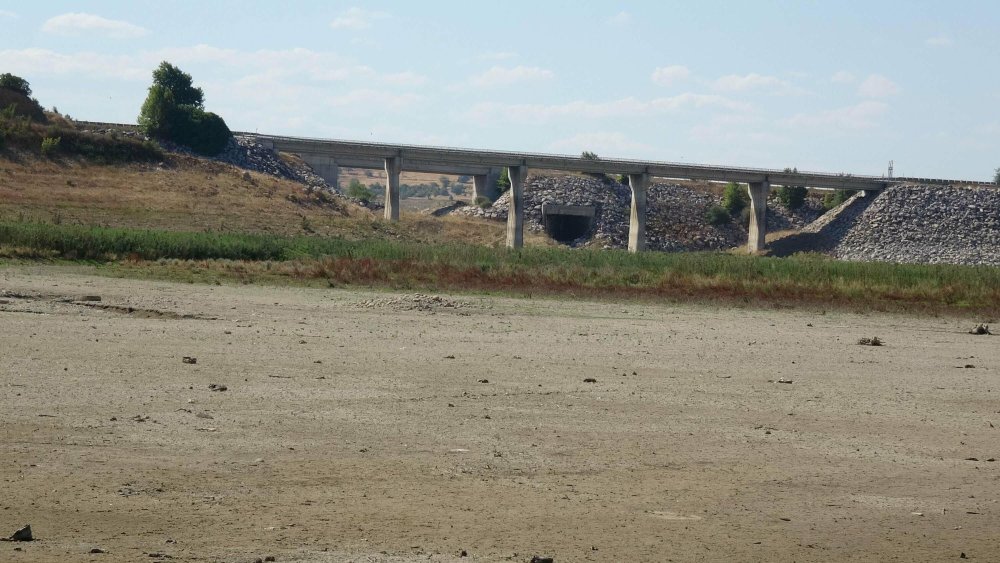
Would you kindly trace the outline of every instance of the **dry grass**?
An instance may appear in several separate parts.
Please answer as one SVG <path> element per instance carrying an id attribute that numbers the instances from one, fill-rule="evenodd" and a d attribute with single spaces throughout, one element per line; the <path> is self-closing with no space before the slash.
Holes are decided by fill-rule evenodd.
<path id="1" fill-rule="evenodd" d="M 381 239 L 427 242 L 462 242 L 492 246 L 502 245 L 505 233 L 503 224 L 456 217 L 433 218 L 417 213 L 403 213 L 400 223 L 388 224 L 368 210 L 339 199 L 329 199 L 318 193 L 310 193 L 302 184 L 252 172 L 246 180 L 244 170 L 228 165 L 182 155 L 170 155 L 164 164 L 95 165 L 72 159 L 52 160 L 24 157 L 13 160 L 0 158 L 0 221 L 36 221 L 53 223 L 177 231 L 253 233 L 280 235 L 309 235 L 346 238 L 350 240 Z M 526 244 L 552 244 L 545 236 L 526 235 Z"/>

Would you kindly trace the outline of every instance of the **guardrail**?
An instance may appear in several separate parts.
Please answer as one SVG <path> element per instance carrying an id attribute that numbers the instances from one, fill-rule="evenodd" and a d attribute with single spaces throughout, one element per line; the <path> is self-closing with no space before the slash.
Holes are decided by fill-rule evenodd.
<path id="1" fill-rule="evenodd" d="M 246 136 L 291 144 L 299 143 L 331 148 L 349 148 L 352 153 L 370 153 L 371 157 L 392 156 L 410 152 L 424 159 L 436 156 L 451 161 L 487 161 L 498 166 L 514 165 L 531 160 L 542 166 L 561 167 L 576 171 L 613 172 L 639 172 L 645 170 L 665 173 L 680 172 L 689 174 L 696 173 L 697 179 L 707 179 L 715 174 L 722 182 L 733 176 L 758 177 L 779 185 L 815 185 L 864 189 L 882 189 L 890 185 L 910 183 L 933 185 L 963 185 L 985 187 L 997 187 L 997 183 L 989 182 L 909 177 L 888 178 L 879 176 L 803 171 L 788 172 L 777 169 L 659 161 L 645 161 L 611 158 L 593 160 L 571 155 L 544 153 L 525 153 L 506 151 L 492 151 L 441 146 L 378 143 L 374 142 L 263 134 L 254 132 L 234 131 L 233 135 Z M 75 121 L 78 126 L 115 130 L 138 131 L 138 126 L 134 124 L 82 121 Z"/>

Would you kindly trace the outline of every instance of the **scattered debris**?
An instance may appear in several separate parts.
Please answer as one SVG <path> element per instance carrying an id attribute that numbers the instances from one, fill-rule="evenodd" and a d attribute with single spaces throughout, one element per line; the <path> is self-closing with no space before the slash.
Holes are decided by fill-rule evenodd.
<path id="1" fill-rule="evenodd" d="M 597 383 L 597 380 L 594 378 L 586 378 L 582 380 L 585 383 Z"/>
<path id="2" fill-rule="evenodd" d="M 780 378 L 777 381 L 777 383 L 784 384 L 792 384 L 793 382 L 794 381 L 790 379 Z"/>
<path id="3" fill-rule="evenodd" d="M 197 364 L 197 358 L 195 357 L 185 356 L 182 358 L 182 362 L 186 364 Z"/>
<path id="4" fill-rule="evenodd" d="M 151 420 L 150 416 L 139 415 L 135 415 L 130 419 L 132 420 L 139 423 L 146 422 Z"/>
<path id="5" fill-rule="evenodd" d="M 431 312 L 441 309 L 459 309 L 471 307 L 471 303 L 453 300 L 437 295 L 428 295 L 418 293 L 404 296 L 370 299 L 359 303 L 358 307 L 365 309 L 373 309 L 388 308 L 403 311 L 426 311 Z"/>
<path id="6" fill-rule="evenodd" d="M 975 457 L 968 457 L 964 459 L 967 461 L 979 461 L 979 459 Z"/>
<path id="7" fill-rule="evenodd" d="M 869 346 L 883 346 L 883 341 L 879 337 L 875 336 L 870 338 L 862 338 L 858 340 L 858 345 Z"/>
<path id="8" fill-rule="evenodd" d="M 92 548 L 89 552 L 91 554 L 102 554 L 106 553 L 106 551 L 98 547 L 94 547 L 96 548 Z"/>
<path id="9" fill-rule="evenodd" d="M 530 563 L 554 563 L 554 558 L 550 557 L 536 556 L 531 557 Z"/>
<path id="10" fill-rule="evenodd" d="M 211 391 L 215 391 L 222 392 L 227 391 L 228 387 L 225 385 L 212 383 L 208 387 Z"/>
<path id="11" fill-rule="evenodd" d="M 457 358 L 453 355 L 448 355 L 443 358 L 445 359 L 453 359 Z"/>
<path id="12" fill-rule="evenodd" d="M 989 324 L 981 323 L 968 332 L 969 334 L 978 335 L 991 335 Z"/>

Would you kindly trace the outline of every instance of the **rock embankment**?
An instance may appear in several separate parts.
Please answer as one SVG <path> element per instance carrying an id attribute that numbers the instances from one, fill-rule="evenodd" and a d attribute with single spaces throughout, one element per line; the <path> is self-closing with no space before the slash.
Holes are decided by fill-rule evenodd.
<path id="1" fill-rule="evenodd" d="M 649 188 L 647 196 L 647 246 L 650 250 L 681 251 L 726 249 L 746 244 L 747 229 L 738 218 L 718 226 L 707 224 L 706 216 L 709 208 L 721 203 L 721 197 L 710 191 L 669 184 L 654 184 Z M 541 205 L 545 203 L 595 207 L 595 223 L 593 232 L 573 242 L 569 246 L 595 246 L 601 248 L 627 248 L 630 216 L 631 192 L 628 186 L 615 182 L 607 182 L 594 178 L 571 176 L 532 176 L 526 181 L 524 193 L 525 203 L 525 227 L 536 232 L 545 231 Z M 791 213 L 773 200 L 769 202 L 767 220 L 770 231 L 802 228 L 823 213 L 819 202 L 809 199 L 804 207 Z M 509 194 L 505 193 L 489 208 L 466 207 L 456 212 L 496 220 L 506 220 L 509 207 Z"/>
<path id="2" fill-rule="evenodd" d="M 831 253 L 834 257 L 854 261 L 879 261 L 903 263 L 936 263 L 982 265 L 1000 265 L 1000 189 L 984 187 L 900 186 L 886 190 L 877 196 L 833 247 Z"/>
<path id="3" fill-rule="evenodd" d="M 284 160 L 274 151 L 260 144 L 254 136 L 234 136 L 230 140 L 223 152 L 216 156 L 215 160 L 232 164 L 240 168 L 280 177 L 301 183 L 314 188 L 321 188 L 330 189 L 326 181 L 314 173 L 311 168 L 299 159 Z"/>

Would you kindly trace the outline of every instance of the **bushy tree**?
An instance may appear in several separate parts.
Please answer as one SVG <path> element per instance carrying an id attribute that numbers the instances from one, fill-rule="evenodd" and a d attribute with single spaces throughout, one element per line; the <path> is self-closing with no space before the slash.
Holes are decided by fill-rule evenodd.
<path id="1" fill-rule="evenodd" d="M 182 71 L 164 60 L 153 73 L 154 85 L 159 85 L 171 93 L 176 104 L 194 106 L 203 108 L 204 100 L 204 94 L 202 88 L 194 87 L 191 75 Z"/>
<path id="2" fill-rule="evenodd" d="M 222 152 L 232 134 L 223 119 L 214 113 L 206 112 L 203 107 L 204 95 L 202 89 L 193 86 L 191 76 L 164 60 L 153 73 L 153 82 L 141 109 L 138 121 L 140 129 L 149 136 L 187 146 L 199 154 L 212 156 Z"/>
<path id="3" fill-rule="evenodd" d="M 799 186 L 781 186 L 776 191 L 776 195 L 779 202 L 785 207 L 790 210 L 798 209 L 804 205 L 808 192 L 807 188 Z"/>
<path id="4" fill-rule="evenodd" d="M 31 89 L 27 80 L 9 73 L 0 74 L 0 88 L 5 88 L 22 94 L 29 97 L 31 96 Z"/>
<path id="5" fill-rule="evenodd" d="M 749 195 L 746 188 L 741 184 L 735 182 L 731 182 L 725 185 L 722 201 L 722 206 L 733 216 L 739 215 L 741 211 L 749 205 Z"/>
<path id="6" fill-rule="evenodd" d="M 44 123 L 48 121 L 43 109 L 36 99 L 31 98 L 31 89 L 27 80 L 9 73 L 0 74 L 0 110 L 13 106 L 13 115 L 26 117 L 33 122 Z"/>

